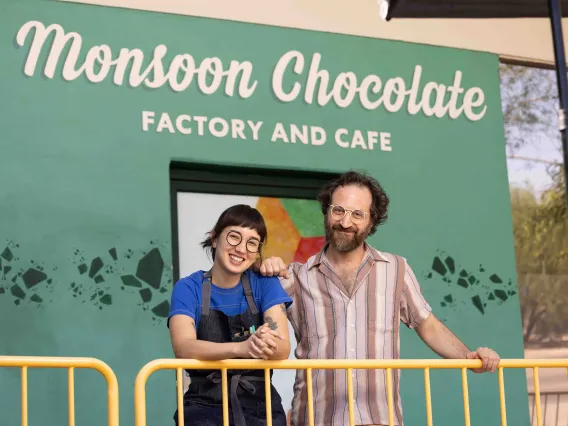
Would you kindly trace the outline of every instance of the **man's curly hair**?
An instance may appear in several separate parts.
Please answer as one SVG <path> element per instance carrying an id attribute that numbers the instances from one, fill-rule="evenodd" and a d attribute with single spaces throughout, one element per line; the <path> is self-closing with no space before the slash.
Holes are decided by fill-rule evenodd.
<path id="1" fill-rule="evenodd" d="M 376 231 L 377 227 L 385 223 L 388 217 L 387 212 L 390 200 L 386 193 L 380 184 L 376 179 L 365 173 L 361 173 L 353 170 L 349 170 L 324 186 L 319 192 L 316 199 L 320 202 L 323 215 L 325 216 L 331 203 L 332 194 L 340 187 L 352 185 L 363 187 L 367 187 L 370 191 L 372 195 L 372 201 L 370 214 L 372 224 L 369 235 L 373 235 Z"/>

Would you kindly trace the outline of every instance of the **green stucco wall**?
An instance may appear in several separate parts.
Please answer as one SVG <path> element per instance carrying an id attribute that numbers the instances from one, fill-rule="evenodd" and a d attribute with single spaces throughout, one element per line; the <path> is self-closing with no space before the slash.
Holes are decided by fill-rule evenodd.
<path id="1" fill-rule="evenodd" d="M 498 58 L 494 55 L 371 39 L 180 16 L 38 0 L 2 0 L 0 8 L 0 355 L 97 356 L 116 371 L 120 385 L 122 425 L 133 425 L 133 381 L 138 370 L 151 359 L 172 356 L 165 320 L 172 281 L 172 258 L 168 167 L 171 160 L 290 169 L 340 172 L 352 167 L 367 170 L 381 180 L 393 200 L 389 220 L 370 241 L 377 248 L 405 255 L 411 263 L 436 314 L 471 347 L 492 346 L 505 358 L 523 357 L 499 91 Z M 175 55 L 191 54 L 197 67 L 205 57 L 218 57 L 226 70 L 232 60 L 252 63 L 252 79 L 258 83 L 248 98 L 238 96 L 239 79 L 233 97 L 224 93 L 225 85 L 212 95 L 200 92 L 196 75 L 189 87 L 177 92 L 167 83 L 159 87 L 131 86 L 127 68 L 122 86 L 114 83 L 116 63 L 101 82 L 93 82 L 100 69 L 75 74 L 92 46 L 108 45 L 101 52 L 117 59 L 121 48 L 140 49 L 144 56 L 142 70 L 149 66 L 155 46 L 166 44 L 165 69 Z M 321 53 L 320 69 L 329 70 L 331 83 L 342 71 L 376 89 L 373 73 L 382 79 L 382 91 L 363 90 L 365 97 L 341 108 L 332 100 L 325 106 L 303 101 L 311 57 Z M 66 423 L 66 371 L 30 371 L 30 425 L 56 426 Z M 34 30 L 24 33 L 31 20 L 80 35 L 82 42 L 77 66 L 65 62 L 70 44 L 64 48 L 50 78 L 43 74 L 54 36 L 38 49 L 37 67 L 32 67 Z M 463 423 L 460 372 L 432 372 L 435 425 L 450 426 Z M 106 424 L 104 380 L 95 373 L 77 372 L 77 425 L 90 426 Z M 472 425 L 500 425 L 497 376 L 469 374 Z M 457 70 L 461 73 L 461 87 L 470 91 L 471 114 L 459 111 L 465 93 L 458 93 L 456 108 L 443 112 L 451 92 L 431 112 L 439 111 L 441 118 L 407 108 L 418 101 L 428 81 L 452 87 Z M 148 425 L 170 424 L 175 405 L 173 373 L 158 373 L 148 384 Z M 424 389 L 422 372 L 403 372 L 402 389 L 406 425 L 424 424 Z M 509 424 L 529 425 L 524 370 L 505 374 Z M 0 373 L 1 426 L 19 423 L 19 371 L 3 369 Z M 297 81 L 304 87 L 295 101 L 286 102 L 272 89 L 272 77 L 279 59 L 290 51 L 300 51 L 306 59 L 302 75 L 295 75 L 291 66 L 284 71 L 283 90 L 289 92 Z M 243 121 L 246 133 L 216 137 L 195 127 L 190 135 L 175 130 L 175 119 L 182 114 L 182 127 L 195 126 L 195 115 Z M 276 123 L 316 126 L 326 131 L 326 143 L 318 145 L 271 141 Z M 422 66 L 421 80 L 416 85 L 418 100 L 404 98 L 399 106 L 368 108 L 389 87 L 402 92 L 411 88 L 416 65 Z M 373 147 L 342 148 L 333 138 L 339 127 L 377 139 Z M 401 346 L 404 358 L 435 358 L 414 333 L 404 330 Z M 143 111 L 154 111 L 154 121 L 144 132 Z M 161 133 L 157 131 L 163 111 L 170 115 L 174 133 L 163 120 Z M 263 123 L 255 140 L 246 120 Z M 147 75 L 150 82 L 160 80 L 159 69 Z M 437 88 L 430 98 L 434 107 Z"/>

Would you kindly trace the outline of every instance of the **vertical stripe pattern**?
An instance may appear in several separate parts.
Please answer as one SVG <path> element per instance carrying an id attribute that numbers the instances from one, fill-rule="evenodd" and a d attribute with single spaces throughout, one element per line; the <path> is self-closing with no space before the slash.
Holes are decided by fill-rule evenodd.
<path id="1" fill-rule="evenodd" d="M 358 272 L 353 294 L 349 297 L 325 256 L 325 248 L 304 264 L 292 263 L 289 268 L 290 278 L 280 280 L 294 302 L 288 314 L 297 338 L 296 358 L 303 359 L 398 359 L 400 346 L 399 335 L 400 321 L 410 328 L 415 328 L 425 320 L 431 312 L 431 308 L 422 295 L 420 286 L 412 270 L 404 258 L 378 251 L 367 245 L 363 262 Z M 348 424 L 348 407 L 347 372 L 343 370 L 312 370 L 315 426 L 343 426 Z M 354 415 L 356 425 L 388 424 L 388 412 L 385 370 L 353 370 Z M 292 426 L 308 425 L 306 376 L 304 370 L 297 370 L 292 405 Z M 393 370 L 393 380 L 395 425 L 403 426 L 401 402 L 399 392 L 400 370 Z"/>

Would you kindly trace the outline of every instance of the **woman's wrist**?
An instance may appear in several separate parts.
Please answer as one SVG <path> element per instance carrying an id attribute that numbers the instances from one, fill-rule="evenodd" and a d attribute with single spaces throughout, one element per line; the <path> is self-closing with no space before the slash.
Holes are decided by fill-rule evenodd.
<path id="1" fill-rule="evenodd" d="M 235 342 L 231 343 L 231 351 L 234 359 L 235 358 L 249 358 L 248 354 L 246 351 L 246 341 L 241 341 L 243 342 Z"/>

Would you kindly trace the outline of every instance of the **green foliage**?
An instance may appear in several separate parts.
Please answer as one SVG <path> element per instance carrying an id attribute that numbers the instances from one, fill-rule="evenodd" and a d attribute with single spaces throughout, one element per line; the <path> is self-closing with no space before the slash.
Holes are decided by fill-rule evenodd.
<path id="1" fill-rule="evenodd" d="M 568 250 L 568 219 L 563 170 L 558 165 L 552 165 L 547 169 L 553 183 L 548 190 L 538 196 L 528 188 L 511 188 L 511 196 L 518 280 L 525 342 L 541 344 L 559 339 L 568 332 Z M 507 150 L 510 155 L 529 144 L 538 147 L 551 142 L 561 150 L 560 136 L 557 124 L 558 98 L 554 71 L 531 67 L 500 64 L 500 71 L 502 104 Z"/>
<path id="2" fill-rule="evenodd" d="M 563 191 L 563 181 L 559 177 L 553 187 L 538 199 L 529 189 L 519 188 L 511 188 L 511 196 L 518 280 L 524 329 L 525 342 L 540 342 L 557 338 L 568 331 L 568 262 L 568 210 Z"/>
<path id="3" fill-rule="evenodd" d="M 558 100 L 555 75 L 554 71 L 523 66 L 501 64 L 499 69 L 501 82 L 502 109 L 504 118 L 506 142 L 510 152 L 514 152 L 531 141 L 536 142 L 542 138 L 557 140 L 560 147 L 557 123 Z"/>

